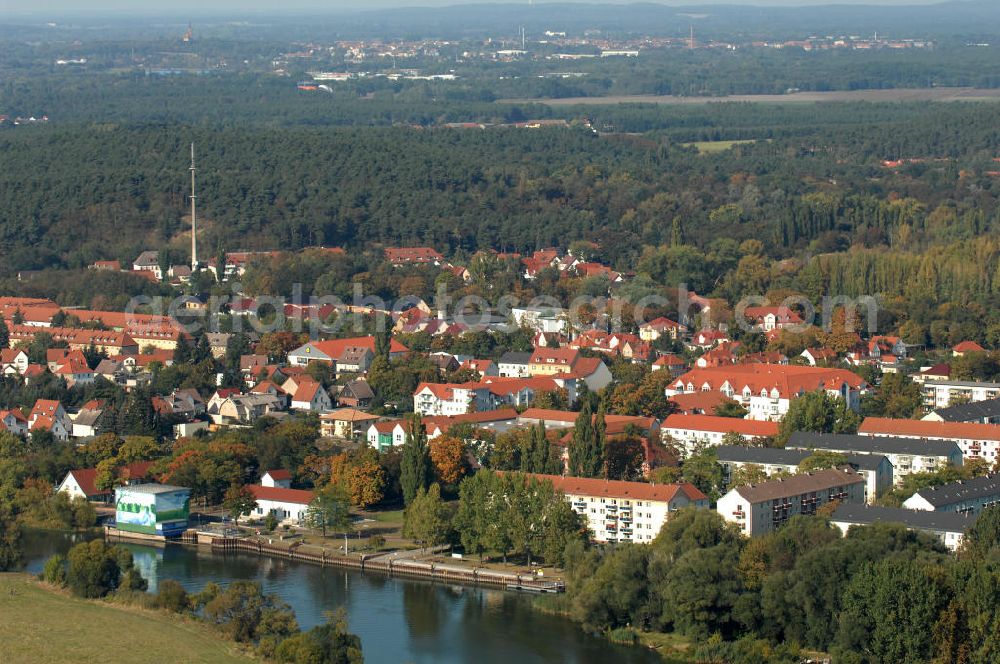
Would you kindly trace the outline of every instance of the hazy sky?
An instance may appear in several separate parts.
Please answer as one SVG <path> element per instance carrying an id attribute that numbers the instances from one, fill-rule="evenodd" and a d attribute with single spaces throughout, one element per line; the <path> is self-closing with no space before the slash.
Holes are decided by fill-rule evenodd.
<path id="1" fill-rule="evenodd" d="M 399 6 L 443 6 L 461 4 L 499 4 L 492 0 L 200 0 L 28 0 L 0 0 L 0 10 L 61 13 L 67 11 L 78 13 L 95 10 L 129 11 L 135 13 L 175 13 L 189 11 L 200 13 L 231 13 L 267 11 L 278 12 L 291 10 L 325 12 L 340 10 L 372 9 Z M 800 6 L 842 4 L 891 5 L 934 4 L 949 0 L 661 0 L 660 4 L 675 5 L 692 5 L 707 4 Z M 625 2 L 628 0 L 581 0 L 588 2 Z M 546 0 L 534 0 L 540 4 Z M 519 1 L 528 4 L 528 0 Z"/>

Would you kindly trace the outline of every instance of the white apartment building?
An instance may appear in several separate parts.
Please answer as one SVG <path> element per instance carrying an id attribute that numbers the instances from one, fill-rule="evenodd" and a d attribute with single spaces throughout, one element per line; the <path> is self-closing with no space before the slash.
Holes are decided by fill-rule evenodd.
<path id="1" fill-rule="evenodd" d="M 667 417 L 661 426 L 661 439 L 665 441 L 669 439 L 674 442 L 686 457 L 694 453 L 700 448 L 722 445 L 725 434 L 733 432 L 738 433 L 750 442 L 778 435 L 778 423 L 770 421 L 753 420 L 705 415 L 694 415 L 672 414 Z"/>
<path id="2" fill-rule="evenodd" d="M 995 474 L 966 480 L 961 480 L 944 485 L 929 487 L 918 491 L 902 503 L 905 509 L 944 512 L 958 512 L 970 514 L 977 514 L 986 508 L 1000 504 L 1000 475 Z"/>
<path id="3" fill-rule="evenodd" d="M 668 397 L 683 394 L 704 391 L 717 391 L 738 402 L 749 411 L 748 419 L 778 421 L 787 413 L 791 400 L 808 392 L 822 390 L 831 395 L 844 399 L 850 408 L 856 410 L 860 408 L 860 398 L 867 385 L 858 375 L 843 369 L 771 364 L 747 364 L 698 368 L 683 374 L 666 388 L 665 393 Z"/>
<path id="4" fill-rule="evenodd" d="M 731 445 L 724 445 L 715 448 L 718 463 L 722 466 L 724 482 L 729 485 L 734 472 L 746 466 L 756 466 L 763 470 L 768 477 L 780 473 L 792 475 L 799 471 L 799 464 L 814 453 L 810 450 L 771 448 L 760 448 Z M 893 470 L 891 462 L 884 455 L 868 454 L 846 454 L 843 466 L 848 466 L 865 478 L 865 502 L 871 504 L 879 496 L 893 487 Z"/>
<path id="5" fill-rule="evenodd" d="M 974 402 L 983 401 L 1000 397 L 1000 383 L 942 380 L 924 382 L 922 388 L 924 399 L 924 405 L 931 409 L 950 407 L 953 399 L 958 397 L 967 402 Z"/>
<path id="6" fill-rule="evenodd" d="M 903 436 L 925 440 L 952 443 L 957 444 L 964 459 L 982 458 L 992 467 L 1000 458 L 1000 425 L 969 422 L 943 422 L 869 417 L 864 420 L 859 428 L 859 434 L 876 437 Z"/>
<path id="7" fill-rule="evenodd" d="M 962 466 L 962 452 L 953 441 L 885 436 L 838 434 L 828 434 L 808 432 L 795 432 L 790 437 L 785 449 L 820 450 L 845 454 L 870 454 L 887 456 L 892 465 L 894 484 L 900 484 L 903 478 L 912 473 L 932 472 L 949 465 Z"/>
<path id="8" fill-rule="evenodd" d="M 835 500 L 845 503 L 863 504 L 865 479 L 859 474 L 849 470 L 833 469 L 797 475 L 786 479 L 769 480 L 760 484 L 734 488 L 719 500 L 716 509 L 725 520 L 737 524 L 746 536 L 758 536 L 774 531 L 795 515 L 813 515 L 820 506 Z"/>
<path id="9" fill-rule="evenodd" d="M 841 504 L 835 511 L 830 522 L 839 528 L 845 536 L 851 526 L 865 526 L 877 523 L 901 523 L 909 529 L 924 532 L 938 537 L 944 546 L 953 552 L 960 548 L 966 532 L 975 523 L 975 517 L 964 513 L 946 512 L 932 512 L 899 508 L 872 506 L 860 506 L 852 504 Z"/>
<path id="10" fill-rule="evenodd" d="M 535 474 L 529 474 L 533 478 L 551 481 L 557 491 L 563 492 L 574 510 L 585 518 L 594 541 L 603 543 L 620 542 L 650 542 L 655 538 L 672 513 L 689 506 L 704 509 L 709 508 L 709 498 L 690 483 L 666 484 L 656 484 Z"/>

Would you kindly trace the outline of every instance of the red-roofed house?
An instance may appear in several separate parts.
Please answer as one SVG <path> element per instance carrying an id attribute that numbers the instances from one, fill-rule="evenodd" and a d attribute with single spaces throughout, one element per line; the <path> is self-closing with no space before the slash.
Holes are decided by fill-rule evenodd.
<path id="1" fill-rule="evenodd" d="M 665 336 L 671 339 L 675 340 L 684 332 L 684 327 L 679 323 L 664 317 L 660 317 L 639 326 L 639 337 L 644 341 L 650 342 L 655 341 Z"/>
<path id="2" fill-rule="evenodd" d="M 28 421 L 20 409 L 17 408 L 8 410 L 0 410 L 0 430 L 5 430 L 16 435 L 23 436 L 27 434 L 29 426 Z"/>
<path id="3" fill-rule="evenodd" d="M 21 349 L 9 348 L 0 349 L 0 372 L 4 375 L 23 375 L 27 369 L 29 362 L 29 357 L 25 351 Z"/>
<path id="4" fill-rule="evenodd" d="M 677 355 L 673 354 L 665 354 L 658 358 L 653 363 L 650 371 L 667 370 L 672 376 L 676 377 L 684 373 L 688 368 L 684 359 Z"/>
<path id="5" fill-rule="evenodd" d="M 272 486 L 254 485 L 247 486 L 257 500 L 257 506 L 248 518 L 255 518 L 260 519 L 272 513 L 281 523 L 298 524 L 304 521 L 307 508 L 315 497 L 315 493 L 311 491 Z"/>
<path id="6" fill-rule="evenodd" d="M 953 356 L 957 357 L 961 357 L 969 353 L 983 353 L 987 350 L 977 343 L 972 341 L 964 341 L 955 345 L 952 351 Z"/>
<path id="7" fill-rule="evenodd" d="M 385 258 L 395 267 L 411 265 L 430 265 L 439 266 L 443 263 L 444 259 L 440 253 L 434 249 L 429 247 L 414 247 L 392 248 L 387 247 L 385 250 Z"/>
<path id="8" fill-rule="evenodd" d="M 404 444 L 406 439 L 406 428 L 401 420 L 392 420 L 390 421 L 376 422 L 370 425 L 367 431 L 366 436 L 369 445 L 381 452 Z"/>
<path id="9" fill-rule="evenodd" d="M 748 319 L 755 328 L 765 332 L 777 329 L 783 329 L 803 324 L 803 319 L 795 312 L 784 306 L 758 306 L 756 307 L 746 307 L 744 311 L 744 317 Z"/>
<path id="10" fill-rule="evenodd" d="M 304 366 L 313 361 L 335 364 L 350 348 L 363 348 L 375 353 L 375 337 L 365 337 L 312 341 L 288 353 L 288 363 L 294 366 Z M 390 343 L 390 357 L 397 358 L 409 352 L 408 348 L 393 338 Z"/>
<path id="11" fill-rule="evenodd" d="M 273 469 L 267 471 L 262 475 L 261 482 L 261 486 L 275 488 L 291 488 L 291 472 L 285 469 Z"/>
<path id="12" fill-rule="evenodd" d="M 718 391 L 738 402 L 749 411 L 748 418 L 758 420 L 778 420 L 786 414 L 791 400 L 810 391 L 822 390 L 833 396 L 843 398 L 851 409 L 857 410 L 860 405 L 860 397 L 867 385 L 857 374 L 843 369 L 763 364 L 743 364 L 738 365 L 691 370 L 678 378 L 666 390 L 666 396 L 703 391 Z"/>
<path id="13" fill-rule="evenodd" d="M 97 473 L 97 468 L 70 470 L 56 491 L 68 493 L 71 497 L 81 497 L 87 500 L 95 500 L 110 501 L 114 495 L 113 489 L 98 489 L 96 485 Z M 141 461 L 125 465 L 116 470 L 116 476 L 117 480 L 127 485 L 141 483 L 145 480 L 152 465 L 153 461 Z"/>
<path id="14" fill-rule="evenodd" d="M 296 391 L 292 394 L 290 407 L 294 410 L 321 411 L 330 410 L 332 406 L 332 401 L 322 384 L 304 375 L 296 380 Z"/>
<path id="15" fill-rule="evenodd" d="M 724 435 L 731 432 L 738 433 L 748 440 L 759 440 L 778 435 L 778 422 L 722 417 L 711 415 L 691 415 L 673 414 L 666 418 L 661 426 L 662 437 L 664 441 L 668 438 L 675 442 L 686 456 L 696 453 L 701 448 L 721 445 Z"/>
<path id="16" fill-rule="evenodd" d="M 690 483 L 670 484 L 656 484 L 535 474 L 525 474 L 537 480 L 551 482 L 555 489 L 564 494 L 573 509 L 585 519 L 594 540 L 598 542 L 651 542 L 657 535 L 672 513 L 685 507 L 709 509 L 709 498 Z"/>

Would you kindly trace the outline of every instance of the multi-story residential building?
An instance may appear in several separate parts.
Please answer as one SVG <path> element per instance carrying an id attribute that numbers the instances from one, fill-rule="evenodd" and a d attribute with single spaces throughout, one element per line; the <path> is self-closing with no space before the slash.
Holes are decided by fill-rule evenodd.
<path id="1" fill-rule="evenodd" d="M 989 507 L 1000 504 L 1000 475 L 994 474 L 921 489 L 902 503 L 905 509 L 945 512 L 959 512 L 976 514 Z"/>
<path id="2" fill-rule="evenodd" d="M 661 440 L 672 440 L 686 456 L 693 454 L 700 448 L 722 445 L 724 436 L 728 433 L 738 433 L 750 442 L 776 436 L 778 432 L 777 422 L 752 420 L 706 415 L 671 414 L 665 419 L 661 427 Z"/>
<path id="3" fill-rule="evenodd" d="M 965 534 L 975 521 L 975 517 L 963 513 L 947 512 L 933 512 L 878 506 L 861 506 L 853 504 L 840 504 L 831 518 L 831 523 L 839 528 L 845 536 L 852 526 L 865 526 L 877 523 L 901 523 L 909 529 L 934 535 L 951 551 L 957 550 L 962 544 Z"/>
<path id="4" fill-rule="evenodd" d="M 945 408 L 951 405 L 953 400 L 957 402 L 976 402 L 1000 398 L 1000 383 L 944 380 L 925 381 L 922 387 L 925 406 L 932 409 Z"/>
<path id="5" fill-rule="evenodd" d="M 758 536 L 774 531 L 795 515 L 813 515 L 822 506 L 833 501 L 860 505 L 864 503 L 864 477 L 850 470 L 832 469 L 801 474 L 784 479 L 771 480 L 755 485 L 750 485 L 734 488 L 717 501 L 717 511 L 725 520 L 737 524 L 745 535 Z"/>
<path id="6" fill-rule="evenodd" d="M 892 465 L 894 483 L 899 484 L 908 474 L 935 471 L 949 465 L 962 466 L 962 453 L 955 441 L 941 440 L 931 440 L 893 436 L 852 435 L 848 434 L 829 434 L 809 432 L 794 432 L 786 445 L 786 449 L 820 450 L 848 454 L 871 454 L 887 456 Z"/>
<path id="7" fill-rule="evenodd" d="M 766 332 L 774 330 L 803 325 L 803 319 L 795 312 L 784 306 L 759 306 L 755 307 L 746 307 L 743 312 L 744 317 L 749 320 L 755 329 Z"/>
<path id="8" fill-rule="evenodd" d="M 699 368 L 685 373 L 670 384 L 665 391 L 668 397 L 700 391 L 717 391 L 738 402 L 749 411 L 748 418 L 758 420 L 779 420 L 787 413 L 791 400 L 808 392 L 821 390 L 831 395 L 844 399 L 850 408 L 857 410 L 860 405 L 860 398 L 867 385 L 857 374 L 843 369 L 767 364 L 742 364 L 738 365 Z"/>
<path id="9" fill-rule="evenodd" d="M 536 393 L 565 390 L 569 401 L 575 401 L 577 393 L 577 378 L 567 374 L 560 374 L 547 377 L 512 378 L 489 377 L 477 382 L 450 384 L 421 383 L 414 393 L 414 411 L 423 415 L 440 416 L 450 416 L 494 410 L 504 406 L 525 407 L 533 403 Z"/>
<path id="10" fill-rule="evenodd" d="M 735 471 L 746 466 L 756 466 L 763 470 L 769 477 L 775 474 L 796 474 L 802 461 L 814 454 L 811 450 L 754 447 L 723 445 L 715 448 L 718 463 L 722 466 L 725 484 L 729 484 Z M 882 455 L 870 454 L 846 454 L 843 466 L 848 466 L 865 478 L 865 503 L 872 503 L 878 496 L 893 487 L 893 472 L 892 465 L 888 458 Z"/>
<path id="11" fill-rule="evenodd" d="M 33 326 L 9 325 L 9 336 L 11 347 L 20 342 L 31 342 L 39 333 L 43 332 L 51 336 L 54 342 L 65 342 L 70 349 L 77 350 L 86 350 L 92 346 L 98 350 L 109 355 L 133 355 L 139 353 L 139 345 L 128 333 L 80 328 L 64 328 L 50 327 L 43 329 Z"/>
<path id="12" fill-rule="evenodd" d="M 955 405 L 944 408 L 940 408 L 933 410 L 923 417 L 923 421 L 948 422 L 958 422 L 988 424 L 1000 424 L 1000 398 L 986 400 Z"/>
<path id="13" fill-rule="evenodd" d="M 525 377 L 530 376 L 531 352 L 520 352 L 510 351 L 501 356 L 499 363 L 499 377 Z"/>
<path id="14" fill-rule="evenodd" d="M 965 459 L 982 458 L 991 466 L 1000 460 L 1000 425 L 962 422 L 942 422 L 868 417 L 864 420 L 859 428 L 859 434 L 878 437 L 891 436 L 903 436 L 931 441 L 943 441 L 957 444 Z"/>
<path id="15" fill-rule="evenodd" d="M 668 484 L 657 484 L 532 474 L 535 479 L 551 481 L 555 489 L 563 493 L 575 511 L 585 518 L 595 542 L 648 542 L 654 539 L 671 514 L 682 508 L 691 506 L 702 509 L 709 508 L 709 499 L 693 485 L 688 483 Z"/>

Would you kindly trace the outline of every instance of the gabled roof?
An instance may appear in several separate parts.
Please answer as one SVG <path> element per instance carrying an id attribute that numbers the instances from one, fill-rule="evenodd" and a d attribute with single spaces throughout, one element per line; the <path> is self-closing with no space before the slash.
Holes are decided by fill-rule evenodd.
<path id="1" fill-rule="evenodd" d="M 964 353 L 975 352 L 985 352 L 985 349 L 977 343 L 972 341 L 964 341 L 955 345 L 953 349 L 954 352 Z"/>
<path id="2" fill-rule="evenodd" d="M 777 422 L 762 420 L 749 420 L 737 418 L 720 417 L 713 415 L 694 415 L 672 414 L 665 419 L 661 427 L 665 429 L 679 429 L 719 433 L 737 432 L 745 436 L 762 437 L 775 436 L 778 432 L 779 426 Z"/>
<path id="3" fill-rule="evenodd" d="M 785 448 L 815 449 L 873 454 L 895 454 L 936 457 L 949 457 L 957 453 L 960 454 L 960 449 L 954 441 L 946 440 L 931 440 L 908 437 L 817 433 L 813 432 L 793 432 Z"/>
<path id="4" fill-rule="evenodd" d="M 791 398 L 800 394 L 821 389 L 835 390 L 845 383 L 852 389 L 859 389 L 866 383 L 855 373 L 842 369 L 787 365 L 763 364 L 747 364 L 717 367 L 698 368 L 684 374 L 670 384 L 676 386 L 693 385 L 695 390 L 709 389 L 714 390 L 721 389 L 725 383 L 729 383 L 736 393 L 742 393 L 745 387 L 749 387 L 752 394 L 756 395 L 765 389 L 769 392 L 776 389 L 782 398 Z"/>
<path id="5" fill-rule="evenodd" d="M 947 484 L 920 489 L 912 495 L 919 496 L 936 508 L 940 508 L 958 503 L 981 498 L 1000 497 L 1000 475 L 994 474 L 966 480 L 961 480 Z"/>
<path id="6" fill-rule="evenodd" d="M 746 463 L 762 465 L 781 465 L 798 466 L 802 460 L 813 455 L 812 450 L 757 447 L 737 445 L 721 445 L 712 448 L 719 462 L 729 462 Z M 871 454 L 845 454 L 845 464 L 860 470 L 876 470 L 883 462 L 887 462 L 887 456 Z"/>
<path id="7" fill-rule="evenodd" d="M 953 423 L 960 422 L 975 422 L 993 418 L 1000 418 L 1000 398 L 992 399 L 961 404 L 935 410 L 934 413 L 944 421 Z"/>
<path id="8" fill-rule="evenodd" d="M 866 482 L 863 476 L 850 470 L 831 469 L 795 475 L 789 478 L 770 480 L 754 485 L 748 485 L 732 489 L 749 502 L 754 503 L 802 494 L 842 486 Z"/>
<path id="9" fill-rule="evenodd" d="M 69 470 L 68 475 L 72 476 L 85 495 L 89 498 L 96 496 L 111 494 L 111 490 L 98 490 L 95 484 L 97 472 L 97 468 L 89 468 Z M 149 469 L 153 465 L 153 461 L 142 461 L 129 464 L 117 469 L 117 474 L 127 473 L 130 478 L 138 479 L 145 477 Z"/>
<path id="10" fill-rule="evenodd" d="M 285 488 L 275 487 L 268 487 L 257 485 L 247 485 L 257 500 L 265 500 L 269 501 L 303 505 L 308 505 L 316 495 L 311 491 Z"/>
<path id="11" fill-rule="evenodd" d="M 681 494 L 691 501 L 708 501 L 707 497 L 693 485 L 689 483 L 661 484 L 559 476 L 555 475 L 524 473 L 525 476 L 552 483 L 555 489 L 569 495 L 581 495 L 607 498 L 667 502 L 671 501 Z"/>
<path id="12" fill-rule="evenodd" d="M 1000 441 L 1000 425 L 971 422 L 944 422 L 869 417 L 864 420 L 859 428 L 859 434 L 885 434 L 915 438 L 932 438 L 948 440 L 966 439 L 973 440 L 991 440 Z"/>
<path id="13" fill-rule="evenodd" d="M 291 480 L 291 474 L 289 470 L 283 469 L 273 469 L 265 472 L 264 475 L 269 475 L 272 479 L 277 480 Z"/>
<path id="14" fill-rule="evenodd" d="M 976 516 L 962 513 L 921 510 L 841 503 L 830 518 L 834 522 L 864 525 L 876 523 L 900 523 L 909 528 L 942 532 L 964 532 L 976 522 Z"/>
<path id="15" fill-rule="evenodd" d="M 363 337 L 340 339 L 335 339 L 320 341 L 314 341 L 309 344 L 329 357 L 335 359 L 339 358 L 347 348 L 356 347 L 363 347 L 373 352 L 375 351 L 375 339 L 372 335 L 368 337 Z M 410 350 L 397 340 L 391 338 L 390 345 L 390 353 L 404 353 Z"/>
<path id="16" fill-rule="evenodd" d="M 532 356 L 532 352 L 524 352 L 508 351 L 501 356 L 499 360 L 499 364 L 510 364 L 527 365 L 530 363 Z"/>

